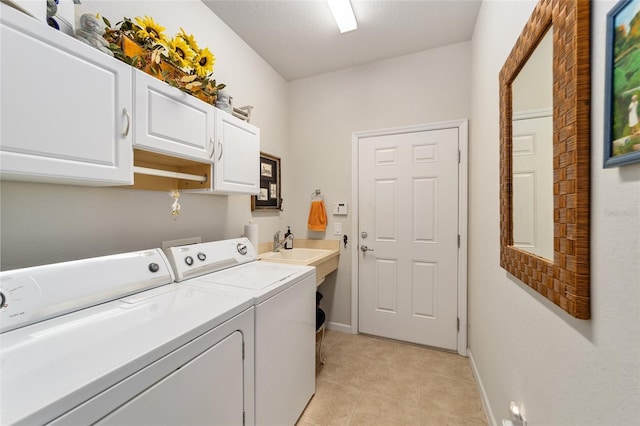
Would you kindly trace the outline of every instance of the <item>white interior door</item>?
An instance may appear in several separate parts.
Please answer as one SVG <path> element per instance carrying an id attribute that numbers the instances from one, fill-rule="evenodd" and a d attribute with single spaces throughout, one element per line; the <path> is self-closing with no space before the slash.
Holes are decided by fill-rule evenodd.
<path id="1" fill-rule="evenodd" d="M 358 150 L 359 235 L 358 290 L 358 323 L 360 332 L 453 350 L 457 348 L 458 288 L 458 230 L 459 204 L 458 189 L 459 141 L 458 128 L 446 128 L 360 138 Z"/>
<path id="2" fill-rule="evenodd" d="M 513 126 L 513 230 L 514 246 L 518 247 L 542 257 L 553 260 L 554 253 L 553 238 L 553 136 L 552 116 L 548 116 L 514 120 Z"/>

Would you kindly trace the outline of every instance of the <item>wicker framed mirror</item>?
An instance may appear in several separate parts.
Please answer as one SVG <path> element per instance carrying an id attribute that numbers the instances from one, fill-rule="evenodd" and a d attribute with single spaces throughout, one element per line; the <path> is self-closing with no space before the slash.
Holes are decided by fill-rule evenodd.
<path id="1" fill-rule="evenodd" d="M 540 0 L 500 72 L 500 245 L 500 265 L 511 274 L 576 318 L 588 319 L 590 315 L 589 217 L 590 139 L 590 2 L 586 0 Z M 546 259 L 514 245 L 513 227 L 513 133 L 512 84 L 540 42 L 552 27 L 553 38 L 553 90 L 552 97 L 553 157 L 553 259 Z"/>

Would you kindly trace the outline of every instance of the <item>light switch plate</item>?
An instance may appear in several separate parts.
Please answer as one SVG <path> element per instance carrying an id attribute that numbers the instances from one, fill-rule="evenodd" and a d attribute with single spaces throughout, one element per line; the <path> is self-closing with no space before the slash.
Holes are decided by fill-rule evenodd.
<path id="1" fill-rule="evenodd" d="M 342 223 L 335 223 L 334 226 L 334 235 L 342 235 Z"/>

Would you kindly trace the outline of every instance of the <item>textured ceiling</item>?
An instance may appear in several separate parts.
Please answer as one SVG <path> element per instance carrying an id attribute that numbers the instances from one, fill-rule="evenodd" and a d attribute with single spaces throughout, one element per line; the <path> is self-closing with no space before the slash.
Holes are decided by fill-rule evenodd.
<path id="1" fill-rule="evenodd" d="M 404 55 L 451 44 L 467 41 L 471 39 L 481 0 L 351 0 L 358 24 L 357 31 L 340 34 L 326 2 L 322 0 L 203 0 L 205 4 L 288 81 L 304 78 L 357 65 Z"/>

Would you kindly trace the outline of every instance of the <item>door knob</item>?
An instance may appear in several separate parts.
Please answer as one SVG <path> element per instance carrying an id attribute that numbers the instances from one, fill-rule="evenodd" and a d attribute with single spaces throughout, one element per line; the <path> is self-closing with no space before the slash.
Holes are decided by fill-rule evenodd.
<path id="1" fill-rule="evenodd" d="M 367 245 L 362 245 L 361 244 L 360 249 L 363 253 L 369 251 L 374 251 L 374 249 L 371 249 L 366 246 Z"/>

